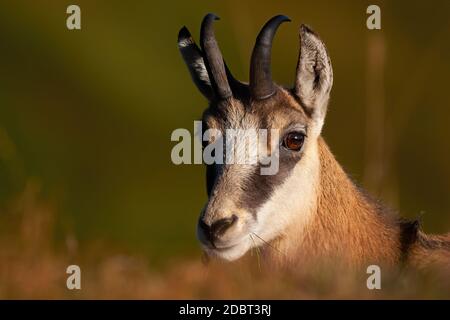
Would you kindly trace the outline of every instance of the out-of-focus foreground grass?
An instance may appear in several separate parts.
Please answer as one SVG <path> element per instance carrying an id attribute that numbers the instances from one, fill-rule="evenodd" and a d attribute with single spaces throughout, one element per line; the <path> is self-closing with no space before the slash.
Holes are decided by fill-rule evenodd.
<path id="1" fill-rule="evenodd" d="M 175 166 L 169 157 L 172 149 L 171 133 L 178 128 L 193 130 L 193 121 L 199 118 L 206 103 L 193 84 L 177 49 L 177 33 L 185 24 L 197 40 L 202 17 L 209 11 L 222 17 L 216 26 L 216 34 L 225 59 L 237 78 L 247 81 L 252 47 L 262 25 L 274 14 L 286 14 L 293 20 L 277 31 L 272 54 L 273 77 L 280 84 L 292 85 L 298 53 L 298 28 L 302 22 L 310 25 L 323 37 L 332 58 L 335 78 L 330 106 L 323 134 L 340 163 L 355 180 L 410 219 L 424 212 L 423 227 L 428 234 L 448 232 L 450 225 L 450 152 L 448 76 L 450 72 L 449 1 L 376 1 L 382 11 L 382 30 L 367 30 L 366 23 L 368 2 L 359 0 L 331 1 L 270 0 L 182 1 L 77 1 L 82 13 L 82 30 L 71 31 L 66 28 L 66 9 L 73 1 L 1 0 L 0 8 L 0 298 L 344 298 L 349 297 L 372 298 L 409 298 L 450 297 L 446 283 L 425 275 L 392 276 L 392 281 L 383 281 L 381 292 L 368 292 L 364 280 L 350 281 L 345 273 L 339 276 L 302 274 L 280 276 L 258 269 L 257 254 L 249 257 L 249 263 L 202 265 L 195 233 L 197 217 L 206 199 L 203 167 L 199 165 Z M 83 290 L 77 292 L 67 291 L 65 268 L 70 264 L 81 265 Z"/>
<path id="2" fill-rule="evenodd" d="M 432 2 L 378 1 L 382 11 L 382 30 L 368 30 L 365 22 L 368 3 L 358 0 L 332 1 L 266 0 L 198 2 L 174 1 L 77 1 L 82 13 L 82 30 L 71 31 L 66 28 L 66 9 L 71 1 L 41 1 L 5 0 L 0 2 L 0 172 L 0 207 L 23 189 L 28 177 L 38 177 L 43 192 L 56 200 L 59 209 L 57 215 L 62 225 L 69 225 L 82 244 L 100 238 L 140 252 L 158 263 L 177 256 L 189 257 L 198 254 L 194 225 L 205 201 L 204 168 L 200 165 L 174 165 L 169 157 L 175 142 L 169 140 L 174 129 L 183 128 L 193 131 L 193 121 L 199 118 L 207 103 L 193 84 L 177 48 L 177 33 L 184 24 L 188 27 L 197 41 L 201 19 L 209 11 L 221 16 L 215 28 L 224 57 L 237 78 L 247 81 L 252 47 L 259 29 L 268 18 L 279 13 L 287 14 L 293 21 L 281 27 L 274 41 L 272 60 L 274 79 L 281 84 L 292 85 L 298 53 L 298 28 L 302 22 L 311 25 L 324 39 L 333 61 L 334 81 L 331 101 L 323 134 L 340 163 L 355 180 L 410 219 L 424 212 L 423 227 L 427 233 L 446 233 L 450 226 L 450 166 L 450 144 L 448 122 L 450 114 L 447 76 L 450 72 L 450 42 L 443 40 L 448 38 L 450 2 L 445 0 Z"/>
<path id="3" fill-rule="evenodd" d="M 248 257 L 237 263 L 225 264 L 213 261 L 205 264 L 199 259 L 183 260 L 167 262 L 162 268 L 152 269 L 145 258 L 134 253 L 111 247 L 104 243 L 94 242 L 80 249 L 74 235 L 67 231 L 57 235 L 55 230 L 57 207 L 41 195 L 39 184 L 35 181 L 29 181 L 24 191 L 11 201 L 1 219 L 0 254 L 0 299 L 18 298 L 23 299 L 91 299 L 190 299 L 194 298 L 213 299 L 257 299 L 261 298 L 290 299 L 345 299 L 349 298 L 364 299 L 393 299 L 404 298 L 409 299 L 450 298 L 450 279 L 443 274 L 433 272 L 421 273 L 412 270 L 399 272 L 383 273 L 381 290 L 368 290 L 366 286 L 366 274 L 356 275 L 347 271 L 338 272 L 325 268 L 319 268 L 314 271 L 299 270 L 280 272 L 272 270 L 266 266 L 261 266 L 257 252 L 252 252 Z M 66 267 L 75 262 L 81 266 L 81 290 L 68 290 L 66 286 Z M 55 247 L 54 237 L 62 237 L 64 241 L 59 241 L 60 245 Z"/>

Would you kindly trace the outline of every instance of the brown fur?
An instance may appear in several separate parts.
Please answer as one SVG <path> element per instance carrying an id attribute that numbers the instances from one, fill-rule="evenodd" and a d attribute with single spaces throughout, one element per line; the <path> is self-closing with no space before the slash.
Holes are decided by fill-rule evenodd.
<path id="1" fill-rule="evenodd" d="M 287 256 L 299 263 L 306 262 L 328 261 L 333 263 L 342 262 L 345 266 L 358 267 L 373 264 L 391 266 L 405 264 L 420 268 L 431 265 L 435 265 L 446 268 L 450 267 L 450 235 L 438 236 L 427 236 L 419 230 L 419 223 L 402 220 L 393 213 L 365 195 L 349 178 L 335 159 L 324 140 L 319 136 L 320 169 L 321 168 L 317 206 L 312 223 L 305 230 L 305 234 L 302 241 L 295 247 L 290 247 L 291 252 L 287 251 Z M 278 250 L 283 250 L 295 232 L 294 228 L 275 241 Z M 281 256 L 272 253 L 272 258 L 278 260 Z"/>
<path id="2" fill-rule="evenodd" d="M 229 165 L 209 168 L 210 176 L 207 182 L 209 199 L 200 217 L 205 248 L 210 249 L 212 243 L 220 242 L 225 252 L 238 248 L 237 239 L 245 250 L 234 250 L 235 254 L 227 255 L 228 260 L 238 258 L 246 252 L 248 240 L 242 240 L 248 231 L 256 235 L 249 226 L 259 225 L 268 235 L 268 239 L 262 239 L 264 253 L 278 264 L 296 266 L 307 261 L 326 260 L 334 264 L 339 261 L 348 266 L 367 266 L 371 264 L 392 266 L 405 264 L 421 267 L 431 264 L 450 266 L 450 235 L 440 236 L 428 236 L 421 232 L 419 222 L 403 220 L 369 197 L 351 181 L 334 157 L 320 134 L 324 122 L 333 81 L 333 72 L 330 59 L 325 46 L 320 37 L 307 26 L 301 25 L 300 30 L 300 51 L 294 88 L 287 90 L 274 85 L 267 75 L 258 63 L 252 63 L 250 85 L 238 82 L 227 73 L 222 63 L 222 58 L 216 47 L 210 50 L 207 63 L 213 55 L 213 71 L 205 65 L 203 57 L 209 52 L 202 52 L 196 45 L 187 29 L 182 27 L 179 34 L 179 47 L 193 78 L 194 82 L 211 104 L 202 117 L 207 127 L 222 130 L 229 128 L 279 129 L 283 135 L 295 125 L 302 125 L 306 138 L 302 151 L 284 152 L 280 157 L 280 169 L 276 175 L 261 177 L 249 166 Z M 204 231 L 218 223 L 231 218 L 237 223 L 228 224 L 228 229 L 213 241 L 204 236 L 212 234 Z M 277 26 L 282 22 L 287 21 L 287 17 L 277 16 L 270 21 L 278 21 Z M 213 15 L 206 15 L 203 26 L 209 26 Z M 211 85 L 211 75 L 213 80 L 219 80 L 221 90 Z M 266 52 L 264 64 L 271 60 L 266 51 L 258 51 L 258 55 Z M 265 97 L 253 93 L 273 91 Z M 260 208 L 267 202 L 266 210 Z M 297 164 L 302 171 L 295 171 Z M 220 94 L 225 90 L 228 94 Z"/>

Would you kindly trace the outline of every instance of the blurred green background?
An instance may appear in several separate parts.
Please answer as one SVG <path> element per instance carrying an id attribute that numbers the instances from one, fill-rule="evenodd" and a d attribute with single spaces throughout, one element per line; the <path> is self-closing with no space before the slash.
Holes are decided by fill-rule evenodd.
<path id="1" fill-rule="evenodd" d="M 298 51 L 298 26 L 306 22 L 324 38 L 332 59 L 335 77 L 331 103 L 323 134 L 340 162 L 352 177 L 398 210 L 403 216 L 414 218 L 424 212 L 423 225 L 426 232 L 446 232 L 450 225 L 450 149 L 448 77 L 450 73 L 450 1 L 255 1 L 31 1 L 3 0 L 0 4 L 0 208 L 5 207 L 11 197 L 20 192 L 30 178 L 40 181 L 46 196 L 58 202 L 58 226 L 62 231 L 71 230 L 83 244 L 98 238 L 144 254 L 156 262 L 175 256 L 199 255 L 195 234 L 197 216 L 206 198 L 203 167 L 199 165 L 174 166 L 170 161 L 171 131 L 183 127 L 193 131 L 193 121 L 199 118 L 206 102 L 193 85 L 177 48 L 176 41 L 178 30 L 185 24 L 197 39 L 201 20 L 206 13 L 213 12 L 222 18 L 216 25 L 216 33 L 223 53 L 235 76 L 247 82 L 250 56 L 255 38 L 263 23 L 274 14 L 287 14 L 293 22 L 282 26 L 275 39 L 273 53 L 273 75 L 277 82 L 289 85 L 293 82 Z M 82 31 L 69 31 L 66 27 L 66 7 L 77 3 L 81 8 Z M 370 3 L 381 6 L 382 31 L 368 30 L 366 8 Z"/>

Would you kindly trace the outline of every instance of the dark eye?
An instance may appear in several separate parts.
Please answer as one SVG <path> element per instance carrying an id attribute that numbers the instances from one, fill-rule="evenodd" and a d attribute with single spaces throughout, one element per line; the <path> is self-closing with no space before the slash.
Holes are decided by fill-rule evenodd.
<path id="1" fill-rule="evenodd" d="M 303 145 L 305 136 L 305 134 L 301 132 L 291 132 L 287 134 L 286 134 L 283 140 L 283 143 L 284 147 L 290 150 L 295 151 L 299 151 Z"/>

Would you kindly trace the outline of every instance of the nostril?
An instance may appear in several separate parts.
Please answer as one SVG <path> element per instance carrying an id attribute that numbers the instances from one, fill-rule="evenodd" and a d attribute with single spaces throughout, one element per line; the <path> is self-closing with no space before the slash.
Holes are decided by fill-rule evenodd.
<path id="1" fill-rule="evenodd" d="M 225 231 L 235 224 L 238 219 L 238 217 L 234 214 L 230 217 L 221 219 L 213 223 L 210 228 L 210 232 L 213 238 L 215 238 L 219 237 L 225 233 Z"/>
<path id="2" fill-rule="evenodd" d="M 198 223 L 199 228 L 202 232 L 202 234 L 206 239 L 206 240 L 210 242 L 213 247 L 215 247 L 214 241 L 214 237 L 211 231 L 211 227 L 201 219 L 200 219 Z"/>
<path id="3" fill-rule="evenodd" d="M 209 241 L 215 249 L 215 241 L 226 232 L 229 228 L 235 224 L 238 218 L 234 213 L 231 217 L 222 219 L 215 221 L 212 225 L 208 225 L 203 219 L 199 219 L 198 226 L 201 231 L 203 236 Z"/>
<path id="4" fill-rule="evenodd" d="M 205 234 L 209 234 L 210 232 L 210 226 L 205 223 L 201 218 L 199 221 L 199 226 Z"/>

